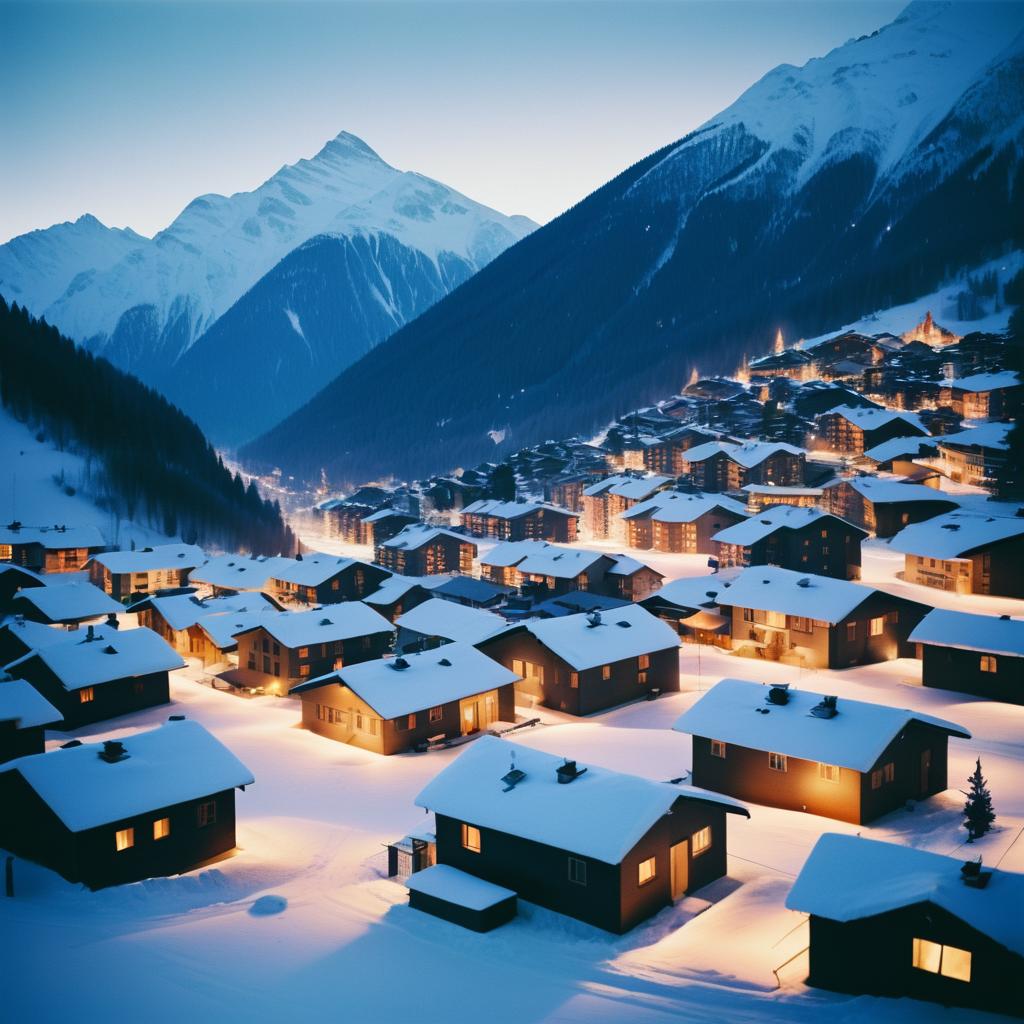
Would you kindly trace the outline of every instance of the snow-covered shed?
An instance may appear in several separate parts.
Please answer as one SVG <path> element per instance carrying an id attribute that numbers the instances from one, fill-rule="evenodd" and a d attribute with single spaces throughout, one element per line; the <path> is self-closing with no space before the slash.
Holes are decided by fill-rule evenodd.
<path id="1" fill-rule="evenodd" d="M 11 612 L 33 621 L 46 624 L 75 624 L 99 619 L 109 615 L 115 615 L 124 610 L 123 606 L 92 584 L 84 581 L 76 581 L 23 589 L 11 602 Z"/>
<path id="2" fill-rule="evenodd" d="M 496 613 L 459 604 L 439 598 L 431 597 L 400 616 L 395 622 L 398 632 L 396 647 L 401 650 L 414 650 L 454 641 L 476 644 L 505 627 L 505 620 Z"/>
<path id="3" fill-rule="evenodd" d="M 45 747 L 45 727 L 57 725 L 61 720 L 61 713 L 29 683 L 22 679 L 0 679 L 0 762 L 6 762 L 18 757 L 42 752 Z"/>

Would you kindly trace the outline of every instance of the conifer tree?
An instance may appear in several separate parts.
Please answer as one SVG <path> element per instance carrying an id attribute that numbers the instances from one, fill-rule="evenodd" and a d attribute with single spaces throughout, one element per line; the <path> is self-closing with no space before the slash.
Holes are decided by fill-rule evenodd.
<path id="1" fill-rule="evenodd" d="M 964 826 L 968 832 L 968 842 L 972 842 L 989 831 L 996 818 L 986 780 L 983 776 L 979 757 L 974 771 L 968 780 L 970 787 L 964 809 Z"/>

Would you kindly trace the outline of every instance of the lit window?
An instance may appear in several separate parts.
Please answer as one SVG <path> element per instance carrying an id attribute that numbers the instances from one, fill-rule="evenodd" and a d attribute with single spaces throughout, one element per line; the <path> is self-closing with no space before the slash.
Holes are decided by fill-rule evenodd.
<path id="1" fill-rule="evenodd" d="M 481 836 L 478 828 L 464 823 L 461 827 L 462 839 L 462 846 L 467 850 L 477 853 L 481 853 Z"/>
<path id="2" fill-rule="evenodd" d="M 871 774 L 871 788 L 874 790 L 881 788 L 882 782 L 882 770 L 873 770 Z"/>
<path id="3" fill-rule="evenodd" d="M 894 763 L 891 762 L 884 765 L 882 770 L 883 772 L 883 781 L 886 783 L 890 783 L 894 781 L 895 774 L 894 767 Z"/>
<path id="4" fill-rule="evenodd" d="M 128 849 L 134 846 L 134 828 L 124 828 L 126 829 L 117 830 L 115 834 L 115 842 L 116 850 L 120 852 Z"/>
<path id="5" fill-rule="evenodd" d="M 299 665 L 299 673 L 300 677 L 305 677 L 310 675 L 311 669 L 311 665 L 305 664 L 307 665 Z"/>
<path id="6" fill-rule="evenodd" d="M 638 669 L 645 670 L 649 668 L 650 664 L 650 660 L 649 655 L 643 654 L 638 657 Z"/>
<path id="7" fill-rule="evenodd" d="M 639 685 L 646 685 L 648 680 L 648 673 L 645 671 L 641 671 L 637 673 L 637 681 Z"/>
<path id="8" fill-rule="evenodd" d="M 782 772 L 787 772 L 787 756 L 783 754 L 773 752 L 769 752 L 769 766 L 771 770 Z"/>
<path id="9" fill-rule="evenodd" d="M 579 688 L 579 672 L 570 672 L 570 688 Z"/>
<path id="10" fill-rule="evenodd" d="M 710 748 L 711 756 L 724 759 L 726 756 L 726 742 L 712 739 L 710 743 Z"/>
<path id="11" fill-rule="evenodd" d="M 602 666 L 602 680 L 609 680 L 611 677 L 611 665 Z"/>
<path id="12" fill-rule="evenodd" d="M 991 655 L 982 655 L 980 658 L 980 671 L 988 673 L 993 673 L 997 671 L 997 660 L 995 656 Z"/>
<path id="13" fill-rule="evenodd" d="M 694 833 L 691 840 L 692 855 L 697 856 L 707 851 L 712 846 L 712 831 L 710 825 Z"/>
<path id="14" fill-rule="evenodd" d="M 158 840 L 162 839 L 170 835 L 170 819 L 166 817 L 154 820 L 153 825 L 153 839 Z"/>
<path id="15" fill-rule="evenodd" d="M 951 946 L 944 945 L 920 938 L 914 937 L 913 942 L 913 966 L 918 969 L 969 983 L 971 976 L 971 952 Z"/>
<path id="16" fill-rule="evenodd" d="M 743 608 L 743 621 L 749 623 L 755 623 L 755 614 L 753 609 L 749 608 Z"/>
<path id="17" fill-rule="evenodd" d="M 819 763 L 819 776 L 822 780 L 835 783 L 839 781 L 840 777 L 840 770 L 839 766 L 825 763 Z"/>
<path id="18" fill-rule="evenodd" d="M 571 882 L 584 886 L 587 885 L 587 866 L 586 862 L 578 858 L 569 856 L 568 861 L 568 877 Z"/>
<path id="19" fill-rule="evenodd" d="M 884 630 L 885 620 L 885 616 L 881 616 L 870 619 L 870 636 L 879 636 L 883 634 Z"/>
<path id="20" fill-rule="evenodd" d="M 410 714 L 406 716 L 402 716 L 395 720 L 395 728 L 399 731 L 405 731 L 415 729 L 416 725 L 416 714 Z"/>
<path id="21" fill-rule="evenodd" d="M 340 580 L 336 578 L 331 582 L 331 588 L 334 592 L 340 590 Z"/>
<path id="22" fill-rule="evenodd" d="M 199 827 L 205 827 L 216 823 L 217 817 L 217 808 L 216 801 L 211 800 L 200 803 L 197 807 L 197 821 Z"/>
<path id="23" fill-rule="evenodd" d="M 766 611 L 765 616 L 765 621 L 768 626 L 781 629 L 787 628 L 786 614 L 774 611 Z"/>
<path id="24" fill-rule="evenodd" d="M 857 638 L 857 622 L 848 622 L 846 629 L 848 641 L 855 641 Z"/>
<path id="25" fill-rule="evenodd" d="M 641 862 L 638 866 L 638 885 L 642 886 L 654 880 L 656 876 L 656 858 L 652 857 Z"/>
<path id="26" fill-rule="evenodd" d="M 298 656 L 303 659 L 308 658 L 309 654 L 309 647 L 301 647 L 298 652 Z"/>
<path id="27" fill-rule="evenodd" d="M 82 688 L 78 691 L 80 703 L 84 704 L 94 701 L 94 688 L 90 686 Z"/>
<path id="28" fill-rule="evenodd" d="M 441 721 L 443 717 L 443 706 L 437 706 L 429 709 L 429 721 L 433 723 Z"/>

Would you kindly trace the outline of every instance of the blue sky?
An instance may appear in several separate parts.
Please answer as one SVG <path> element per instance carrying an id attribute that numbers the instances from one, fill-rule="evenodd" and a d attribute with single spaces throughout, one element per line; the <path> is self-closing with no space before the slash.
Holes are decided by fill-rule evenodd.
<path id="1" fill-rule="evenodd" d="M 681 136 L 734 100 L 748 86 L 780 62 L 797 64 L 893 20 L 903 2 L 720 0 L 716 2 L 515 2 L 260 2 L 37 2 L 0 4 L 0 117 L 4 154 L 0 164 L 0 239 L 89 212 L 108 223 L 150 234 L 164 226 L 197 194 L 252 189 L 283 164 L 312 154 L 342 129 L 356 133 L 395 166 L 428 174 L 497 209 L 546 221 L 643 155 Z"/>

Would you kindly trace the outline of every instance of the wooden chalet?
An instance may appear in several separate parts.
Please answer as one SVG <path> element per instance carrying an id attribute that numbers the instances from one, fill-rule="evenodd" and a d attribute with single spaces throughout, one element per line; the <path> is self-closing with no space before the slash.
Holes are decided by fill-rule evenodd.
<path id="1" fill-rule="evenodd" d="M 904 528 L 890 540 L 889 547 L 905 555 L 904 580 L 956 593 L 970 593 L 1019 598 L 1024 597 L 1024 575 L 1020 568 L 1024 561 L 1024 517 L 1000 517 L 965 511 L 954 511 Z"/>
<path id="2" fill-rule="evenodd" d="M 287 693 L 293 684 L 316 678 L 341 667 L 382 657 L 391 647 L 395 634 L 391 623 L 368 605 L 354 601 L 301 612 L 280 612 L 261 616 L 257 623 L 248 625 L 236 634 L 240 680 L 245 685 L 279 694 Z"/>
<path id="3" fill-rule="evenodd" d="M 938 398 L 938 404 L 952 409 L 961 419 L 972 420 L 997 419 L 1004 416 L 1014 415 L 1018 410 L 1020 403 L 1020 381 L 1015 371 L 1006 370 L 992 373 L 980 373 L 950 381 L 941 387 Z"/>
<path id="4" fill-rule="evenodd" d="M 524 621 L 478 643 L 479 649 L 511 670 L 521 679 L 516 689 L 527 699 L 575 715 L 586 715 L 659 692 L 673 692 L 679 690 L 678 640 L 671 628 L 637 604 L 602 612 Z"/>
<path id="5" fill-rule="evenodd" d="M 432 588 L 437 585 L 438 580 L 446 577 L 436 577 L 432 579 L 398 575 L 394 575 L 383 581 L 376 591 L 367 596 L 364 602 L 393 623 L 399 617 L 407 611 L 430 598 Z"/>
<path id="6" fill-rule="evenodd" d="M 907 481 L 866 476 L 856 476 L 827 485 L 823 490 L 822 507 L 832 514 L 881 538 L 891 538 L 907 525 L 925 521 L 960 507 L 953 498 L 933 488 Z"/>
<path id="7" fill-rule="evenodd" d="M 719 594 L 725 592 L 725 584 L 738 575 L 737 570 L 727 569 L 709 576 L 685 577 L 668 582 L 657 592 L 641 602 L 642 607 L 663 621 L 685 641 L 729 650 L 731 646 L 731 632 L 732 618 L 729 608 L 722 609 L 719 604 Z"/>
<path id="8" fill-rule="evenodd" d="M 853 407 L 880 408 L 878 404 L 867 398 L 863 394 L 840 383 L 811 380 L 801 385 L 792 398 L 793 409 L 797 415 L 806 419 L 814 418 L 839 407 Z"/>
<path id="9" fill-rule="evenodd" d="M 935 608 L 927 614 L 910 635 L 910 641 L 917 644 L 922 663 L 922 683 L 926 686 L 961 692 L 994 700 L 1024 705 L 1024 620 L 976 614 Z"/>
<path id="10" fill-rule="evenodd" d="M 371 530 L 366 519 L 386 507 L 393 499 L 392 494 L 382 488 L 367 485 L 346 498 L 337 498 L 326 501 L 317 506 L 313 514 L 323 522 L 327 535 L 351 544 L 370 544 Z"/>
<path id="11" fill-rule="evenodd" d="M 95 888 L 187 872 L 233 850 L 236 844 L 234 790 L 253 783 L 253 775 L 236 757 L 197 722 L 173 720 L 158 728 L 102 743 L 72 743 L 48 753 L 38 753 L 7 763 L 0 771 L 0 845 L 16 855 L 51 868 L 68 880 Z"/>
<path id="12" fill-rule="evenodd" d="M 23 589 L 11 601 L 10 610 L 15 614 L 37 623 L 73 625 L 95 621 L 124 611 L 124 607 L 97 587 L 87 582 L 70 582 Z"/>
<path id="13" fill-rule="evenodd" d="M 583 494 L 585 490 L 594 480 L 594 474 L 583 471 L 579 471 L 566 474 L 552 481 L 547 485 L 545 496 L 547 501 L 554 505 L 568 510 L 575 513 L 581 513 L 583 509 Z"/>
<path id="14" fill-rule="evenodd" d="M 842 406 L 820 415 L 817 419 L 816 444 L 825 449 L 847 455 L 857 455 L 895 437 L 928 436 L 928 431 L 915 413 L 872 407 L 856 407 Z"/>
<path id="15" fill-rule="evenodd" d="M 460 513 L 460 523 L 463 528 L 475 536 L 511 541 L 532 539 L 568 543 L 575 541 L 577 534 L 577 514 L 556 506 L 523 500 L 509 501 L 483 499 L 466 506 Z"/>
<path id="16" fill-rule="evenodd" d="M 90 557 L 103 551 L 105 547 L 104 537 L 96 527 L 78 526 L 27 527 L 18 522 L 14 522 L 0 528 L 0 562 L 10 562 L 36 572 L 55 573 L 77 572 L 84 568 Z"/>
<path id="17" fill-rule="evenodd" d="M 1011 423 L 987 423 L 971 429 L 944 435 L 935 439 L 939 458 L 930 460 L 928 464 L 953 481 L 993 489 L 1007 461 L 1009 449 L 1008 435 L 1013 427 Z"/>
<path id="18" fill-rule="evenodd" d="M 716 441 L 696 446 L 686 452 L 684 458 L 685 466 L 684 475 L 688 476 L 695 487 L 704 492 L 737 491 L 750 484 L 773 484 L 779 486 L 803 486 L 804 480 L 806 453 L 801 449 L 785 443 L 749 442 L 744 444 Z"/>
<path id="19" fill-rule="evenodd" d="M 187 587 L 190 572 L 207 561 L 205 553 L 195 545 L 169 544 L 130 551 L 117 551 L 98 554 L 90 559 L 87 566 L 91 582 L 116 600 L 123 602 L 134 596 Z"/>
<path id="20" fill-rule="evenodd" d="M 751 484 L 741 488 L 747 497 L 747 511 L 752 514 L 777 505 L 786 505 L 805 508 L 817 506 L 821 503 L 824 491 L 822 487 L 783 487 L 768 485 Z"/>
<path id="21" fill-rule="evenodd" d="M 368 515 L 361 521 L 366 538 L 364 542 L 368 544 L 374 548 L 397 535 L 404 528 L 417 522 L 417 517 L 409 512 L 389 507 L 375 511 Z"/>
<path id="22" fill-rule="evenodd" d="M 733 800 L 691 787 L 653 781 L 579 763 L 486 735 L 470 745 L 420 792 L 415 804 L 435 813 L 436 862 L 516 892 L 521 898 L 619 935 L 727 873 L 727 814 L 748 815 L 744 807 Z"/>
<path id="23" fill-rule="evenodd" d="M 868 535 L 866 531 L 822 510 L 781 505 L 764 511 L 716 533 L 714 540 L 719 568 L 769 565 L 846 580 L 858 580 L 861 574 L 861 543 Z"/>
<path id="24" fill-rule="evenodd" d="M 41 695 L 30 683 L 22 679 L 0 680 L 0 764 L 17 758 L 43 752 L 45 748 L 45 729 L 60 724 L 61 713 Z"/>
<path id="25" fill-rule="evenodd" d="M 627 545 L 631 548 L 676 553 L 714 553 L 715 547 L 712 537 L 721 530 L 741 522 L 749 515 L 741 503 L 723 495 L 669 491 L 662 491 L 647 500 L 636 504 L 621 515 L 626 528 Z"/>
<path id="26" fill-rule="evenodd" d="M 949 736 L 971 738 L 962 726 L 925 714 L 872 703 L 830 697 L 784 685 L 771 685 L 736 679 L 721 679 L 676 721 L 673 729 L 692 735 L 692 783 L 742 800 L 862 824 L 947 789 L 947 749 Z"/>
<path id="27" fill-rule="evenodd" d="M 146 628 L 118 631 L 96 631 L 90 628 L 75 639 L 40 648 L 7 665 L 8 674 L 28 681 L 62 715 L 61 729 L 69 730 L 169 702 L 169 672 L 184 667 L 184 661 L 160 636 Z"/>
<path id="28" fill-rule="evenodd" d="M 517 676 L 467 643 L 453 642 L 439 648 L 348 666 L 295 687 L 292 692 L 301 698 L 303 727 L 326 737 L 384 755 L 400 753 L 485 732 L 494 722 L 514 722 L 514 686 Z"/>
<path id="29" fill-rule="evenodd" d="M 396 650 L 410 651 L 436 647 L 454 641 L 475 644 L 504 628 L 506 624 L 505 619 L 491 611 L 465 606 L 435 597 L 418 604 L 395 620 L 397 629 Z"/>
<path id="30" fill-rule="evenodd" d="M 839 668 L 912 656 L 915 652 L 907 637 L 928 609 L 922 604 L 841 579 L 802 573 L 774 566 L 755 566 L 744 569 L 723 585 L 717 596 L 724 613 L 731 619 L 731 648 L 738 655 L 782 662 L 808 668 Z"/>
<path id="31" fill-rule="evenodd" d="M 806 346 L 803 351 L 813 359 L 816 367 L 820 369 L 845 361 L 857 361 L 864 365 L 880 362 L 886 354 L 886 349 L 876 338 L 854 331 L 846 331 L 834 337 Z"/>
<path id="32" fill-rule="evenodd" d="M 809 915 L 809 985 L 844 993 L 925 1000 L 943 1005 L 1024 1017 L 1024 933 L 1020 926 L 1020 907 L 1024 905 L 1024 875 L 903 845 L 856 836 L 828 833 L 820 837 L 787 896 L 786 908 Z"/>
<path id="33" fill-rule="evenodd" d="M 813 372 L 812 358 L 808 353 L 799 349 L 791 348 L 750 361 L 748 368 L 750 375 L 775 377 L 782 376 L 797 380 L 806 380 Z"/>
<path id="34" fill-rule="evenodd" d="M 660 475 L 642 476 L 631 474 L 623 474 L 606 478 L 591 485 L 583 492 L 583 524 L 589 536 L 594 539 L 611 539 L 625 541 L 627 532 L 622 515 L 639 503 L 644 502 L 659 491 L 672 483 L 672 478 Z"/>
<path id="35" fill-rule="evenodd" d="M 388 570 L 360 560 L 310 551 L 293 559 L 277 558 L 270 572 L 268 590 L 279 602 L 312 605 L 362 600 L 367 594 L 379 588 L 380 584 L 392 574 Z"/>
<path id="36" fill-rule="evenodd" d="M 716 433 L 691 426 L 684 426 L 651 440 L 644 448 L 643 456 L 644 466 L 648 472 L 669 477 L 675 479 L 684 472 L 684 456 L 686 451 L 697 445 L 718 439 Z"/>
<path id="37" fill-rule="evenodd" d="M 913 461 L 919 459 L 926 460 L 935 456 L 938 452 L 937 439 L 914 436 L 893 438 L 865 451 L 856 461 L 858 465 L 864 465 L 873 472 L 891 472 L 897 475 L 906 476 L 919 472 L 921 468 Z"/>
<path id="38" fill-rule="evenodd" d="M 446 573 L 457 573 L 472 574 L 473 562 L 477 555 L 477 546 L 472 538 L 452 531 L 420 524 L 415 524 L 406 527 L 392 538 L 384 542 L 375 549 L 375 563 L 394 573 L 412 576 L 425 576 Z"/>
<path id="39" fill-rule="evenodd" d="M 0 667 L 10 663 L 37 649 L 67 640 L 76 641 L 81 640 L 85 633 L 35 622 L 18 615 L 7 620 L 0 628 Z M 115 635 L 116 627 L 106 625 L 94 629 L 94 633 L 101 632 L 105 635 Z"/>
<path id="40" fill-rule="evenodd" d="M 543 541 L 527 540 L 526 541 L 502 542 L 494 545 L 486 555 L 481 556 L 479 562 L 481 579 L 492 583 L 517 589 L 522 585 L 523 579 L 517 567 L 529 556 L 547 549 L 552 546 Z"/>
<path id="41" fill-rule="evenodd" d="M 494 583 L 489 580 L 460 575 L 454 576 L 434 587 L 433 593 L 447 601 L 474 608 L 495 609 L 504 603 L 507 599 L 515 594 L 515 588 Z"/>

